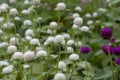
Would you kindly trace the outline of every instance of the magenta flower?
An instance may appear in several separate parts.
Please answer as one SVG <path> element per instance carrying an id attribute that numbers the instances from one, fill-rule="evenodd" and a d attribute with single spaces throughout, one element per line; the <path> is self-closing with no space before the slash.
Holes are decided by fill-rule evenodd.
<path id="1" fill-rule="evenodd" d="M 112 36 L 112 30 L 110 28 L 106 27 L 107 28 L 103 28 L 101 32 L 101 35 L 103 39 L 110 39 Z"/>

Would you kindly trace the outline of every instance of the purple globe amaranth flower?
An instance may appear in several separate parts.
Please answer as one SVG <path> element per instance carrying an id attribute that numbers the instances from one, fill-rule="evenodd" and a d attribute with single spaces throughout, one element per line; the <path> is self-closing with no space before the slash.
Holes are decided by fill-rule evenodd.
<path id="1" fill-rule="evenodd" d="M 85 46 L 81 48 L 80 52 L 83 53 L 88 53 L 92 50 L 87 46 Z"/>
<path id="2" fill-rule="evenodd" d="M 115 41 L 114 37 L 113 39 L 112 37 L 110 40 L 111 43 L 114 43 Z"/>
<path id="3" fill-rule="evenodd" d="M 117 55 L 120 55 L 120 46 L 116 46 L 114 49 L 114 53 Z"/>
<path id="4" fill-rule="evenodd" d="M 119 65 L 120 65 L 120 59 L 119 57 L 116 61 L 116 64 Z"/>
<path id="5" fill-rule="evenodd" d="M 106 27 L 102 29 L 101 34 L 102 38 L 105 39 L 110 39 L 112 36 L 112 30 L 110 28 Z"/>
<path id="6" fill-rule="evenodd" d="M 110 54 L 114 54 L 114 48 L 113 47 L 108 45 L 104 45 L 102 48 L 102 49 L 105 54 L 109 54 L 110 51 Z"/>

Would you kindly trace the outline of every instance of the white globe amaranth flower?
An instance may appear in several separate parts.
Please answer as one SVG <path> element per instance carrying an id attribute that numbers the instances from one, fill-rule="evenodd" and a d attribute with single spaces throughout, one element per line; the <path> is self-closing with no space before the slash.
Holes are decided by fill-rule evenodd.
<path id="1" fill-rule="evenodd" d="M 90 13 L 86 13 L 85 16 L 87 18 L 91 18 L 92 17 Z"/>
<path id="2" fill-rule="evenodd" d="M 92 25 L 93 24 L 93 20 L 91 20 L 87 21 L 88 26 L 89 25 Z"/>
<path id="3" fill-rule="evenodd" d="M 7 47 L 9 45 L 8 42 L 4 42 L 0 43 L 0 48 Z"/>
<path id="4" fill-rule="evenodd" d="M 0 35 L 3 34 L 3 31 L 4 30 L 0 29 Z"/>
<path id="5" fill-rule="evenodd" d="M 0 67 L 7 66 L 10 64 L 6 61 L 0 61 Z"/>
<path id="6" fill-rule="evenodd" d="M 48 29 L 47 32 L 48 34 L 52 34 L 54 32 L 50 29 Z"/>
<path id="7" fill-rule="evenodd" d="M 75 22 L 73 23 L 79 26 L 81 26 L 83 23 L 83 19 L 80 17 L 76 17 L 78 18 L 75 18 L 73 22 Z"/>
<path id="8" fill-rule="evenodd" d="M 31 26 L 32 25 L 32 21 L 30 20 L 25 20 L 23 23 L 24 26 Z"/>
<path id="9" fill-rule="evenodd" d="M 16 21 L 20 21 L 21 19 L 21 18 L 17 16 L 14 18 Z"/>
<path id="10" fill-rule="evenodd" d="M 56 29 L 58 25 L 57 22 L 53 21 L 52 22 L 51 21 L 49 25 L 50 29 L 56 30 L 54 29 Z"/>
<path id="11" fill-rule="evenodd" d="M 98 8 L 98 11 L 103 12 L 103 13 L 108 11 L 106 10 L 108 9 L 102 8 Z"/>
<path id="12" fill-rule="evenodd" d="M 47 52 L 45 50 L 41 50 L 37 52 L 36 55 L 37 59 L 39 57 L 46 57 L 47 56 Z"/>
<path id="13" fill-rule="evenodd" d="M 54 38 L 55 43 L 62 43 L 64 41 L 64 37 L 61 35 L 56 35 Z"/>
<path id="14" fill-rule="evenodd" d="M 10 29 L 15 27 L 13 26 L 15 26 L 13 22 L 7 22 L 5 23 L 4 23 L 2 27 L 5 29 Z"/>
<path id="15" fill-rule="evenodd" d="M 95 19 L 98 15 L 98 13 L 97 12 L 93 12 L 93 16 Z"/>
<path id="16" fill-rule="evenodd" d="M 73 29 L 78 29 L 80 27 L 78 25 L 74 24 L 72 26 Z"/>
<path id="17" fill-rule="evenodd" d="M 28 15 L 30 12 L 29 10 L 22 10 L 22 12 L 20 13 Z"/>
<path id="18" fill-rule="evenodd" d="M 15 4 L 16 2 L 16 0 L 9 0 L 10 5 L 11 4 Z"/>
<path id="19" fill-rule="evenodd" d="M 18 60 L 22 60 L 24 55 L 23 54 L 22 52 L 15 52 L 12 57 L 13 59 Z"/>
<path id="20" fill-rule="evenodd" d="M 89 30 L 90 29 L 86 26 L 82 26 L 81 28 L 80 26 L 80 30 L 84 32 L 88 32 Z"/>
<path id="21" fill-rule="evenodd" d="M 3 75 L 4 74 L 8 74 L 12 72 L 13 72 L 13 68 L 9 66 L 6 67 L 5 66 L 2 70 Z"/>
<path id="22" fill-rule="evenodd" d="M 9 13 L 11 16 L 15 16 L 18 15 L 18 12 L 16 8 L 11 8 L 9 12 Z"/>
<path id="23" fill-rule="evenodd" d="M 17 51 L 17 47 L 13 45 L 10 45 L 9 47 L 8 45 L 7 52 L 11 54 L 12 53 L 16 52 Z"/>
<path id="24" fill-rule="evenodd" d="M 37 52 L 41 50 L 44 50 L 40 47 L 36 47 L 35 51 L 36 49 L 36 53 Z"/>
<path id="25" fill-rule="evenodd" d="M 25 36 L 33 36 L 34 34 L 33 30 L 31 29 L 27 29 L 25 32 Z"/>
<path id="26" fill-rule="evenodd" d="M 25 0 L 24 3 L 25 5 L 29 5 L 30 4 L 29 0 Z"/>
<path id="27" fill-rule="evenodd" d="M 52 55 L 54 54 L 50 55 L 52 59 L 56 59 L 57 57 L 57 55 Z"/>
<path id="28" fill-rule="evenodd" d="M 66 8 L 66 4 L 62 2 L 61 2 L 59 3 L 58 3 L 56 8 L 54 9 L 60 11 L 62 10 L 65 10 Z"/>
<path id="29" fill-rule="evenodd" d="M 0 12 L 7 12 L 7 8 L 4 6 L 0 6 Z"/>
<path id="30" fill-rule="evenodd" d="M 0 17 L 0 23 L 1 23 L 6 19 L 4 17 Z"/>
<path id="31" fill-rule="evenodd" d="M 40 43 L 39 40 L 35 38 L 34 37 L 31 41 L 30 39 L 30 44 L 33 45 L 38 45 L 39 47 Z"/>
<path id="32" fill-rule="evenodd" d="M 14 45 L 18 44 L 18 38 L 12 37 L 10 40 L 10 45 Z"/>
<path id="33" fill-rule="evenodd" d="M 66 76 L 62 73 L 58 72 L 60 73 L 55 74 L 54 79 L 52 80 L 66 80 Z"/>
<path id="34" fill-rule="evenodd" d="M 23 68 L 26 69 L 30 68 L 30 65 L 25 64 L 24 63 Z"/>
<path id="35" fill-rule="evenodd" d="M 74 40 L 68 40 L 67 43 L 68 46 L 74 45 L 75 41 L 74 43 Z"/>
<path id="36" fill-rule="evenodd" d="M 67 52 L 70 53 L 74 53 L 74 49 L 71 47 L 67 47 Z"/>
<path id="37" fill-rule="evenodd" d="M 24 53 L 24 57 L 23 57 L 25 62 L 33 61 L 35 59 L 35 55 L 34 51 L 27 51 Z"/>
<path id="38" fill-rule="evenodd" d="M 63 34 L 64 39 L 70 39 L 70 34 L 66 33 Z"/>
<path id="39" fill-rule="evenodd" d="M 36 6 L 40 5 L 40 0 L 32 0 L 32 4 Z"/>
<path id="40" fill-rule="evenodd" d="M 49 44 L 54 43 L 55 38 L 51 36 L 49 36 L 45 42 L 45 43 Z"/>
<path id="41" fill-rule="evenodd" d="M 74 54 L 76 53 L 72 54 L 69 56 L 69 59 L 75 61 L 79 59 L 79 58 L 78 54 Z"/>
<path id="42" fill-rule="evenodd" d="M 33 39 L 32 38 L 31 36 L 26 36 L 25 39 L 29 41 Z"/>
<path id="43" fill-rule="evenodd" d="M 75 46 L 79 47 L 82 46 L 82 42 L 78 41 L 79 42 L 75 42 Z"/>
<path id="44" fill-rule="evenodd" d="M 73 20 L 74 19 L 78 17 L 79 17 L 81 16 L 77 13 L 73 13 L 72 16 Z"/>
<path id="45" fill-rule="evenodd" d="M 77 11 L 82 11 L 82 8 L 80 6 L 76 6 L 75 9 Z"/>
<path id="46" fill-rule="evenodd" d="M 66 66 L 65 62 L 61 61 L 58 63 L 58 68 L 61 70 L 66 71 Z"/>
<path id="47" fill-rule="evenodd" d="M 1 6 L 3 6 L 7 8 L 8 10 L 9 6 L 7 3 L 2 3 Z"/>

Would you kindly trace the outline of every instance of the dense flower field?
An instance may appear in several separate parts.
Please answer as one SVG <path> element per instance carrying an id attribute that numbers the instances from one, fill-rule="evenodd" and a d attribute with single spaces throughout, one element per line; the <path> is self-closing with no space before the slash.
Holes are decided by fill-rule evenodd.
<path id="1" fill-rule="evenodd" d="M 120 0 L 0 0 L 0 80 L 120 80 L 120 4 Z"/>

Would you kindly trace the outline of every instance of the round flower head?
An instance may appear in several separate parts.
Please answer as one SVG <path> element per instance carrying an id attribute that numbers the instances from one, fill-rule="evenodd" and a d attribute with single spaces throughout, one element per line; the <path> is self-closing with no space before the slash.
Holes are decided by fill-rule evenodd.
<path id="1" fill-rule="evenodd" d="M 66 7 L 65 3 L 61 2 L 59 3 L 58 3 L 56 8 L 54 9 L 59 11 L 60 10 L 65 10 L 66 8 Z"/>
<path id="2" fill-rule="evenodd" d="M 79 59 L 79 56 L 78 55 L 74 53 L 75 54 L 71 54 L 69 57 L 69 59 L 75 61 Z"/>
<path id="3" fill-rule="evenodd" d="M 4 6 L 0 6 L 0 12 L 7 12 L 7 8 Z"/>
<path id="4" fill-rule="evenodd" d="M 18 12 L 16 8 L 12 8 L 12 10 L 11 8 L 9 14 L 13 16 L 15 16 L 19 13 Z"/>
<path id="5" fill-rule="evenodd" d="M 116 64 L 119 65 L 120 65 L 120 59 L 119 57 L 116 61 Z"/>
<path id="6" fill-rule="evenodd" d="M 83 23 L 83 19 L 80 17 L 78 17 L 74 19 L 74 24 L 81 26 Z"/>
<path id="7" fill-rule="evenodd" d="M 0 67 L 7 66 L 10 64 L 6 61 L 0 61 Z"/>
<path id="8" fill-rule="evenodd" d="M 74 45 L 74 40 L 68 40 L 67 43 L 67 45 L 72 46 L 70 45 Z"/>
<path id="9" fill-rule="evenodd" d="M 40 0 L 34 0 L 32 1 L 33 5 L 38 6 L 40 4 Z"/>
<path id="10" fill-rule="evenodd" d="M 31 61 L 35 59 L 35 55 L 33 51 L 26 51 L 24 54 L 24 61 L 26 62 Z"/>
<path id="11" fill-rule="evenodd" d="M 71 47 L 67 47 L 67 52 L 70 53 L 74 53 L 74 49 Z"/>
<path id="12" fill-rule="evenodd" d="M 29 0 L 25 0 L 24 3 L 25 5 L 29 5 L 30 4 Z"/>
<path id="13" fill-rule="evenodd" d="M 18 39 L 14 37 L 13 36 L 10 40 L 10 45 L 14 45 L 18 44 Z"/>
<path id="14" fill-rule="evenodd" d="M 114 43 L 115 41 L 114 37 L 113 39 L 112 37 L 110 40 L 111 43 Z"/>
<path id="15" fill-rule="evenodd" d="M 11 46 L 8 46 L 7 51 L 9 53 L 13 53 L 17 51 L 17 47 L 13 45 L 9 45 Z"/>
<path id="16" fill-rule="evenodd" d="M 31 26 L 32 24 L 31 20 L 25 20 L 23 23 L 24 26 Z"/>
<path id="17" fill-rule="evenodd" d="M 22 60 L 23 58 L 23 53 L 21 52 L 15 52 L 12 57 L 13 59 Z"/>
<path id="18" fill-rule="evenodd" d="M 51 30 L 52 28 L 54 31 L 57 27 L 58 26 L 57 22 L 53 22 L 55 21 L 51 22 L 49 25 Z"/>
<path id="19" fill-rule="evenodd" d="M 64 40 L 64 37 L 61 35 L 56 35 L 54 39 L 55 41 L 55 43 L 61 43 L 61 45 Z"/>
<path id="20" fill-rule="evenodd" d="M 120 46 L 116 46 L 114 49 L 114 53 L 117 55 L 120 55 Z"/>
<path id="21" fill-rule="evenodd" d="M 70 34 L 66 33 L 63 34 L 64 39 L 70 39 Z"/>
<path id="22" fill-rule="evenodd" d="M 90 29 L 86 26 L 82 26 L 81 28 L 80 26 L 80 30 L 84 32 L 88 32 L 89 30 Z"/>
<path id="23" fill-rule="evenodd" d="M 78 13 L 74 13 L 73 15 L 72 13 L 72 18 L 74 19 L 80 16 L 79 15 Z"/>
<path id="24" fill-rule="evenodd" d="M 34 37 L 31 41 L 30 39 L 30 44 L 33 45 L 40 45 L 39 40 L 35 38 Z"/>
<path id="25" fill-rule="evenodd" d="M 106 27 L 107 28 L 103 28 L 101 32 L 101 35 L 103 39 L 110 39 L 112 36 L 112 30 L 110 28 Z"/>
<path id="26" fill-rule="evenodd" d="M 33 36 L 34 34 L 33 30 L 31 29 L 27 29 L 25 32 L 25 36 Z"/>
<path id="27" fill-rule="evenodd" d="M 58 68 L 61 70 L 65 71 L 66 69 L 66 64 L 62 61 L 60 61 L 58 65 Z"/>
<path id="28" fill-rule="evenodd" d="M 102 48 L 103 52 L 107 54 L 110 52 L 110 54 L 113 54 L 114 52 L 114 48 L 113 47 L 108 45 L 104 45 Z"/>
<path id="29" fill-rule="evenodd" d="M 11 4 L 15 4 L 16 2 L 16 0 L 9 0 L 10 5 Z"/>
<path id="30" fill-rule="evenodd" d="M 87 46 L 85 46 L 81 48 L 80 52 L 83 53 L 88 53 L 92 50 Z"/>
<path id="31" fill-rule="evenodd" d="M 2 72 L 4 74 L 8 74 L 12 72 L 13 71 L 13 67 L 8 66 L 4 68 L 3 67 Z"/>
<path id="32" fill-rule="evenodd" d="M 36 57 L 46 57 L 47 56 L 47 52 L 43 50 L 41 50 L 37 52 Z"/>
<path id="33" fill-rule="evenodd" d="M 58 73 L 54 76 L 54 80 L 66 80 L 66 76 L 62 73 Z"/>

